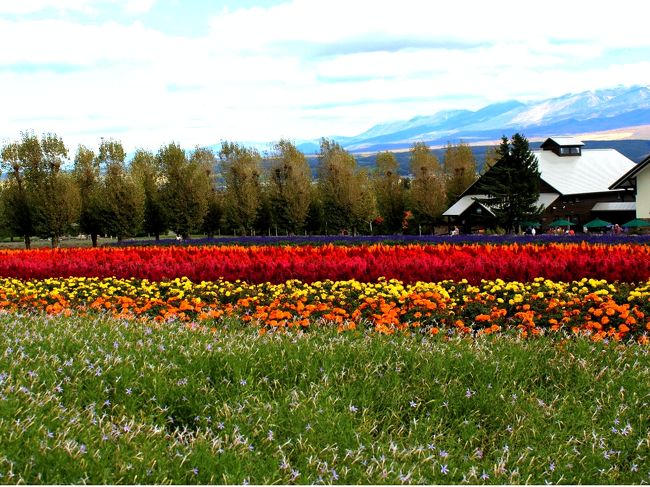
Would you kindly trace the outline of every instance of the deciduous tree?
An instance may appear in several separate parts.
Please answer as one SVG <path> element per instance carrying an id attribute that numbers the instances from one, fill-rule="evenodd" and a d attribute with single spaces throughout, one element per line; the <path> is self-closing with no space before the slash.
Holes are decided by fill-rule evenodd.
<path id="1" fill-rule="evenodd" d="M 308 213 L 311 196 L 311 174 L 308 162 L 303 153 L 299 151 L 293 143 L 284 139 L 274 144 L 269 171 L 269 197 L 274 223 L 282 229 L 292 233 L 296 233 L 302 230 Z"/>
<path id="2" fill-rule="evenodd" d="M 104 167 L 105 174 L 103 187 L 105 203 L 104 226 L 105 230 L 112 235 L 117 236 L 118 241 L 122 241 L 124 237 L 136 235 L 142 224 L 144 209 L 144 197 L 142 189 L 136 183 L 131 175 L 127 170 L 125 164 L 126 155 L 121 142 L 110 139 L 104 140 L 100 144 L 98 158 L 100 165 Z"/>
<path id="3" fill-rule="evenodd" d="M 104 232 L 103 225 L 106 211 L 105 208 L 106 205 L 100 172 L 99 160 L 92 150 L 82 145 L 79 145 L 74 160 L 73 176 L 80 193 L 80 208 L 79 225 L 81 232 L 90 235 L 93 247 L 97 246 L 98 235 Z"/>
<path id="4" fill-rule="evenodd" d="M 404 213 L 406 206 L 405 189 L 398 172 L 398 163 L 396 157 L 392 152 L 387 151 L 378 153 L 376 157 L 376 167 L 372 178 L 377 206 L 377 210 L 383 221 L 382 226 L 384 230 L 390 233 L 398 232 L 402 230 L 402 222 Z"/>
<path id="5" fill-rule="evenodd" d="M 375 204 L 369 179 L 366 171 L 358 169 L 356 162 L 353 156 L 334 141 L 322 138 L 320 148 L 318 171 L 318 183 L 326 231 L 354 231 L 363 225 L 369 225 L 375 214 Z"/>
<path id="6" fill-rule="evenodd" d="M 471 148 L 468 144 L 461 143 L 457 145 L 448 144 L 444 156 L 444 171 L 446 176 L 447 206 L 455 203 L 460 196 L 470 185 L 476 181 L 477 175 L 477 167 L 476 160 Z"/>
<path id="7" fill-rule="evenodd" d="M 52 247 L 58 246 L 61 236 L 71 229 L 71 225 L 78 220 L 81 203 L 79 190 L 71 176 L 61 171 L 64 160 L 67 159 L 68 152 L 62 139 L 54 134 L 44 134 L 40 141 L 40 162 L 38 170 L 33 173 L 38 176 L 34 179 L 35 188 L 36 228 L 38 235 L 50 239 Z M 36 164 L 36 147 L 29 153 L 32 153 Z"/>
<path id="8" fill-rule="evenodd" d="M 437 158 L 426 144 L 422 142 L 416 142 L 410 150 L 410 169 L 413 176 L 410 188 L 409 200 L 416 222 L 433 233 L 436 220 L 440 217 L 446 206 L 445 182 L 443 173 Z"/>
<path id="9" fill-rule="evenodd" d="M 163 188 L 164 176 L 160 165 L 152 152 L 142 149 L 137 149 L 131 162 L 130 171 L 136 183 L 142 188 L 144 200 L 143 217 L 143 230 L 149 234 L 153 235 L 157 242 L 160 238 L 160 234 L 166 231 L 168 227 L 167 209 L 165 205 Z"/>
<path id="10" fill-rule="evenodd" d="M 211 152 L 207 153 L 207 149 L 196 148 L 189 159 L 177 143 L 170 143 L 159 150 L 157 157 L 158 163 L 162 169 L 165 181 L 162 188 L 167 215 L 170 228 L 184 239 L 189 238 L 190 232 L 200 228 L 207 210 L 207 196 L 209 189 L 209 174 L 205 172 L 210 170 L 210 166 L 214 164 L 214 157 Z M 206 156 L 211 162 L 205 161 Z"/>
<path id="11" fill-rule="evenodd" d="M 225 198 L 225 213 L 230 225 L 242 233 L 252 232 L 261 202 L 261 190 L 260 186 L 261 168 L 261 157 L 257 149 L 245 147 L 236 143 L 224 141 L 219 154 L 222 175 L 226 183 Z"/>
<path id="12" fill-rule="evenodd" d="M 20 142 L 12 142 L 2 148 L 2 165 L 7 172 L 7 182 L 2 193 L 3 205 L 3 217 L 5 224 L 10 232 L 21 236 L 24 240 L 26 250 L 31 248 L 31 237 L 34 233 L 34 212 L 31 193 L 29 192 L 26 174 L 27 170 L 21 158 Z"/>

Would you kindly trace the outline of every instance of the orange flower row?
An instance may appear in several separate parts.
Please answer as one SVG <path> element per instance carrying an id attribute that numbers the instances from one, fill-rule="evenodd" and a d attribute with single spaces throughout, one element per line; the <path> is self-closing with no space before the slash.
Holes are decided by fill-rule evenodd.
<path id="1" fill-rule="evenodd" d="M 225 319 L 235 319 L 259 328 L 261 332 L 312 328 L 317 325 L 334 326 L 340 331 L 358 328 L 370 329 L 382 334 L 410 331 L 434 334 L 486 335 L 515 329 L 523 338 L 553 332 L 588 335 L 594 340 L 610 339 L 617 341 L 633 339 L 646 344 L 650 330 L 650 282 L 637 285 L 590 280 L 561 283 L 537 279 L 531 283 L 484 281 L 478 287 L 465 282 L 416 283 L 408 285 L 396 280 L 361 283 L 357 281 L 327 281 L 308 284 L 294 281 L 278 284 L 251 284 L 224 281 L 193 283 L 186 279 L 156 283 L 136 280 L 68 278 L 39 281 L 0 280 L 0 311 L 11 312 L 18 311 L 43 312 L 54 315 L 87 314 L 105 314 L 118 318 L 157 322 L 182 321 L 191 326 L 218 327 Z"/>

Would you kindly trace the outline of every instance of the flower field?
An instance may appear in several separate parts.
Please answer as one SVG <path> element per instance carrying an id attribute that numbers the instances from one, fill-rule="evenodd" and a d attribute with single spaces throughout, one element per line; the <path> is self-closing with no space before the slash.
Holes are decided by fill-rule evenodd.
<path id="1" fill-rule="evenodd" d="M 493 279 L 474 286 L 466 281 L 405 284 L 396 280 L 383 280 L 367 283 L 356 281 L 318 281 L 310 284 L 294 281 L 278 284 L 252 284 L 219 280 L 194 283 L 186 278 L 158 282 L 138 279 L 90 278 L 83 277 L 36 280 L 0 279 L 0 310 L 30 312 L 42 310 L 51 315 L 100 313 L 123 319 L 135 319 L 160 323 L 179 320 L 194 326 L 218 327 L 225 318 L 238 318 L 259 327 L 260 332 L 295 329 L 309 329 L 319 325 L 336 327 L 340 331 L 361 327 L 387 334 L 408 330 L 437 334 L 442 330 L 447 334 L 487 334 L 514 329 L 524 336 L 556 332 L 589 335 L 594 341 L 610 338 L 616 341 L 634 339 L 647 344 L 650 327 L 650 281 L 636 286 L 586 278 L 568 283 L 556 282 L 539 278 L 530 283 L 508 282 Z"/>
<path id="2" fill-rule="evenodd" d="M 478 282 L 482 279 L 528 282 L 537 277 L 566 282 L 586 277 L 611 281 L 640 282 L 650 278 L 650 245 L 617 244 L 607 245 L 581 243 L 536 245 L 515 243 L 506 245 L 478 244 L 395 245 L 319 246 L 223 246 L 141 247 L 18 251 L 12 250 L 0 252 L 0 277 L 13 277 L 21 279 L 42 279 L 52 277 L 101 277 L 136 278 L 157 281 L 186 277 L 194 282 L 221 280 L 230 281 L 239 280 L 254 283 L 278 283 L 293 279 L 309 283 L 321 280 L 355 280 L 369 282 L 382 278 L 413 282 L 438 282 L 444 280 Z"/>
<path id="3" fill-rule="evenodd" d="M 222 319 L 236 317 L 259 328 L 260 332 L 293 329 L 310 329 L 318 325 L 334 326 L 340 331 L 358 327 L 369 328 L 385 335 L 406 330 L 435 334 L 489 334 L 513 329 L 524 336 L 557 332 L 588 335 L 592 340 L 635 340 L 647 344 L 650 327 L 650 246 L 625 244 L 557 244 L 457 245 L 448 244 L 389 246 L 379 244 L 353 247 L 324 246 L 141 247 L 23 251 L 5 251 L 0 254 L 0 310 L 74 314 L 102 313 L 125 319 L 151 320 L 161 323 L 179 319 L 191 326 L 218 327 Z"/>
<path id="4" fill-rule="evenodd" d="M 333 246 L 185 246 L 17 251 L 0 251 L 0 483 L 19 484 L 235 484 L 412 484 L 543 484 L 647 483 L 650 442 L 647 408 L 650 401 L 650 246 L 625 243 L 606 244 L 582 243 L 530 244 L 453 244 Z"/>

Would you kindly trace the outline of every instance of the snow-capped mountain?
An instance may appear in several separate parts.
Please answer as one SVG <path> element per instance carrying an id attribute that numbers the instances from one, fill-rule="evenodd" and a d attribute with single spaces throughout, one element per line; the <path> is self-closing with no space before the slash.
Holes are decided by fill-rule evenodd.
<path id="1" fill-rule="evenodd" d="M 353 151 L 373 151 L 409 147 L 413 142 L 420 141 L 435 145 L 443 145 L 448 143 L 489 141 L 497 139 L 504 135 L 510 136 L 515 132 L 522 132 L 527 138 L 555 135 L 567 135 L 650 124 L 650 86 L 634 86 L 599 90 L 565 95 L 555 98 L 526 103 L 513 100 L 490 105 L 476 111 L 464 110 L 442 111 L 429 116 L 418 116 L 409 120 L 380 124 L 355 137 L 332 137 L 347 149 Z M 312 152 L 318 149 L 318 141 L 306 141 L 298 145 L 304 152 Z"/>

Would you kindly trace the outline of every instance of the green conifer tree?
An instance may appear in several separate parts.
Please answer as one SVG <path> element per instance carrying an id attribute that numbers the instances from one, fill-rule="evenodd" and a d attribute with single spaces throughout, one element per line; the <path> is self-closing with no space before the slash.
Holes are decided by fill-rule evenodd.
<path id="1" fill-rule="evenodd" d="M 518 226 L 525 220 L 535 220 L 539 215 L 540 209 L 536 204 L 539 197 L 540 177 L 537 159 L 530 150 L 528 140 L 516 132 L 510 141 L 504 136 L 498 150 L 498 158 L 494 165 L 484 174 L 477 184 L 477 192 L 488 196 L 479 200 L 491 208 L 495 215 L 498 223 L 509 233 L 518 231 Z"/>

